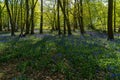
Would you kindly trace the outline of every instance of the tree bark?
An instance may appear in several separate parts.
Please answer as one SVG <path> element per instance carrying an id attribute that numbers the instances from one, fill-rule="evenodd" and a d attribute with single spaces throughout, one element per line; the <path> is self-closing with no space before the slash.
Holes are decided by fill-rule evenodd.
<path id="1" fill-rule="evenodd" d="M 41 15 L 40 28 L 40 34 L 44 33 L 43 32 L 43 0 L 41 0 Z"/>
<path id="2" fill-rule="evenodd" d="M 85 33 L 84 29 L 83 16 L 83 3 L 82 5 L 83 0 L 80 0 L 80 14 L 81 14 L 80 18 L 81 22 L 80 27 L 81 34 L 84 34 Z"/>
<path id="3" fill-rule="evenodd" d="M 34 4 L 34 0 L 32 0 L 32 4 L 31 13 L 31 34 L 34 34 L 34 7 L 33 9 Z"/>
<path id="4" fill-rule="evenodd" d="M 72 35 L 71 30 L 69 19 L 65 12 L 64 13 L 64 9 L 62 5 L 60 0 L 58 0 L 59 2 L 59 4 L 63 14 L 64 14 L 64 18 L 65 17 L 68 30 L 68 35 Z"/>
<path id="5" fill-rule="evenodd" d="M 66 22 L 65 13 L 64 16 L 64 36 L 66 33 Z M 66 12 L 66 0 L 63 0 L 63 4 L 64 12 Z"/>
<path id="6" fill-rule="evenodd" d="M 74 0 L 74 17 L 73 15 L 74 19 L 74 24 L 73 31 L 76 31 L 74 30 L 78 28 L 77 23 L 77 14 L 78 10 L 77 12 L 77 5 L 76 7 L 77 3 L 77 0 Z"/>
<path id="7" fill-rule="evenodd" d="M 2 15 L 1 17 L 2 13 L 2 9 L 0 4 L 0 31 L 2 31 Z"/>
<path id="8" fill-rule="evenodd" d="M 57 21 L 58 31 L 58 35 L 62 34 L 61 33 L 60 22 L 60 9 L 59 0 L 57 0 Z"/>
<path id="9" fill-rule="evenodd" d="M 7 10 L 10 20 L 11 26 L 11 36 L 15 36 L 15 32 L 14 34 L 15 29 L 13 28 L 15 28 L 14 21 L 13 21 L 11 13 L 9 8 L 8 1 L 9 0 L 5 0 L 5 3 Z"/>
<path id="10" fill-rule="evenodd" d="M 108 40 L 113 40 L 114 38 L 113 32 L 112 21 L 113 9 L 113 0 L 108 0 Z"/>
<path id="11" fill-rule="evenodd" d="M 29 34 L 29 27 L 30 29 L 29 22 L 29 0 L 26 0 L 26 30 L 25 34 Z"/>
<path id="12" fill-rule="evenodd" d="M 21 0 L 20 6 L 21 10 L 21 20 L 20 25 L 21 23 L 20 27 L 21 25 L 21 31 L 20 36 L 23 36 L 23 31 L 24 27 L 23 22 L 23 17 L 22 19 L 23 15 L 23 9 L 22 11 L 23 5 L 22 6 L 23 0 Z"/>
<path id="13" fill-rule="evenodd" d="M 114 0 L 114 32 L 116 32 L 116 0 Z"/>

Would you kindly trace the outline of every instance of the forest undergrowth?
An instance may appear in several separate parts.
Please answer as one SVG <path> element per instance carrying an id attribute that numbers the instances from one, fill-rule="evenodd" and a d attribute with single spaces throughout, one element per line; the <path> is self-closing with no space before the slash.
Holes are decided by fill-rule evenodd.
<path id="1" fill-rule="evenodd" d="M 94 32 L 88 32 L 82 36 L 77 35 L 67 36 L 63 36 L 47 35 L 43 35 L 37 36 L 39 35 L 28 36 L 21 38 L 18 37 L 0 36 L 0 80 L 58 80 L 56 79 L 63 80 L 119 80 L 120 78 L 120 40 L 119 36 L 115 36 L 115 40 L 111 41 L 107 41 L 106 36 L 108 36 L 104 33 Z"/>

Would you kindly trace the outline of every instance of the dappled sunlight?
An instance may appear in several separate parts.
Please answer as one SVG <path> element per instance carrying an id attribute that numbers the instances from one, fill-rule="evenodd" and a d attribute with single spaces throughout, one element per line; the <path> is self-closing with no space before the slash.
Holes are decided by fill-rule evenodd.
<path id="1" fill-rule="evenodd" d="M 119 12 L 120 6 L 120 0 L 0 0 L 0 80 L 120 80 L 120 27 L 119 22 L 120 24 L 120 16 Z"/>
<path id="2" fill-rule="evenodd" d="M 114 78 L 112 79 L 119 77 L 120 69 L 119 70 L 120 64 L 120 53 L 118 50 L 120 47 L 120 46 L 117 42 L 117 41 L 110 42 L 106 40 L 103 40 L 103 38 L 99 38 L 100 40 L 93 38 L 92 41 L 90 36 L 84 36 L 84 38 L 77 36 L 59 37 L 57 36 L 47 36 L 43 38 L 37 38 L 33 37 L 23 40 L 25 39 L 20 40 L 22 39 L 15 40 L 17 39 L 12 39 L 11 41 L 4 43 L 6 44 L 0 43 L 1 45 L 0 50 L 3 50 L 0 52 L 3 52 L 0 57 L 0 62 L 1 67 L 2 67 L 4 63 L 17 65 L 16 66 L 16 67 L 15 71 L 19 73 L 17 76 L 23 76 L 24 78 L 28 78 L 29 74 L 34 75 L 35 75 L 35 72 L 31 73 L 31 71 L 39 71 L 39 75 L 40 73 L 41 75 L 35 76 L 35 77 L 31 76 L 32 79 L 35 79 L 40 77 L 45 69 L 46 72 L 46 69 L 48 74 L 43 73 L 45 74 L 47 78 L 48 75 L 51 79 L 56 73 L 59 75 L 61 74 L 62 75 L 60 76 L 65 75 L 61 78 L 66 79 L 64 78 L 71 79 L 86 79 L 91 77 L 91 79 L 105 79 L 105 78 L 109 79 Z M 116 47 L 117 49 L 114 49 L 113 49 L 115 45 Z M 3 70 L 6 74 L 6 70 L 3 69 L 2 72 Z M 40 79 L 44 79 L 42 76 Z M 77 76 L 81 76 L 82 77 L 77 77 Z M 4 46 L 6 47 L 1 47 Z M 14 74 L 16 73 L 11 73 Z M 7 74 L 10 75 L 12 74 Z"/>

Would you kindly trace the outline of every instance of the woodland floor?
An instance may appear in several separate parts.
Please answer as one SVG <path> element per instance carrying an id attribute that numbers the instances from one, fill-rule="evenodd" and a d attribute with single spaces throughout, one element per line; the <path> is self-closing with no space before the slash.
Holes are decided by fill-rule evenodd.
<path id="1" fill-rule="evenodd" d="M 18 36 L 12 37 L 11 38 L 9 33 L 0 34 L 0 80 L 120 80 L 120 38 L 119 34 L 115 34 L 115 40 L 111 41 L 107 41 L 107 35 L 104 33 L 89 31 L 88 30 L 84 36 L 77 35 L 78 33 L 71 36 L 61 36 L 50 34 L 45 34 L 39 35 L 41 34 L 35 34 L 31 36 L 29 35 L 20 39 Z"/>

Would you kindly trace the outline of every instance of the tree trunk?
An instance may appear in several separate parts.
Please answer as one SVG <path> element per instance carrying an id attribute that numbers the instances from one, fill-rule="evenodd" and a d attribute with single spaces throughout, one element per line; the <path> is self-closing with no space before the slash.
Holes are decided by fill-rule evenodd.
<path id="1" fill-rule="evenodd" d="M 29 34 L 29 27 L 30 29 L 29 22 L 29 0 L 26 0 L 26 30 L 25 34 Z"/>
<path id="2" fill-rule="evenodd" d="M 80 0 L 80 14 L 81 14 L 80 18 L 81 22 L 80 27 L 81 34 L 84 34 L 85 33 L 84 29 L 83 16 L 83 5 L 82 4 L 83 0 Z"/>
<path id="3" fill-rule="evenodd" d="M 40 28 L 40 34 L 44 33 L 43 32 L 43 0 L 41 0 L 41 15 Z"/>
<path id="4" fill-rule="evenodd" d="M 74 32 L 76 28 L 77 30 L 78 25 L 77 27 L 77 11 L 76 13 L 77 9 L 77 5 L 76 7 L 77 3 L 77 0 L 75 0 L 74 5 L 74 17 L 73 15 L 74 19 L 74 25 L 73 30 Z"/>
<path id="5" fill-rule="evenodd" d="M 108 40 L 113 40 L 114 38 L 112 25 L 112 21 L 113 9 L 113 0 L 108 0 Z"/>
<path id="6" fill-rule="evenodd" d="M 71 30 L 69 18 L 69 10 L 68 12 L 69 5 L 69 1 L 67 0 L 66 4 L 67 2 L 67 16 L 65 18 L 67 23 L 68 32 L 68 36 L 69 35 L 73 34 L 71 32 Z M 63 15 L 65 16 L 65 14 Z"/>
<path id="7" fill-rule="evenodd" d="M 61 33 L 60 24 L 60 9 L 59 4 L 59 0 L 57 0 L 57 21 L 58 31 L 58 35 L 62 34 Z"/>
<path id="8" fill-rule="evenodd" d="M 21 26 L 21 31 L 20 36 L 23 36 L 23 28 L 24 30 L 23 20 L 22 22 L 23 18 L 22 19 L 23 15 L 23 9 L 22 11 L 23 5 L 22 6 L 23 0 L 21 0 L 20 6 L 21 8 L 21 24 L 20 22 Z"/>
<path id="9" fill-rule="evenodd" d="M 34 34 L 34 0 L 32 0 L 32 4 L 31 13 L 31 34 Z"/>
<path id="10" fill-rule="evenodd" d="M 14 28 L 15 28 L 14 22 L 12 18 L 11 14 L 8 3 L 8 0 L 5 0 L 5 3 L 9 17 L 10 17 L 11 29 L 11 36 L 15 36 L 14 30 L 15 32 Z"/>
<path id="11" fill-rule="evenodd" d="M 0 17 L 0 31 L 2 31 L 2 19 Z"/>
<path id="12" fill-rule="evenodd" d="M 54 9 L 53 22 L 52 31 L 54 31 L 56 27 L 56 9 L 55 11 L 56 0 L 53 8 L 54 8 Z"/>
<path id="13" fill-rule="evenodd" d="M 87 1 L 88 8 L 89 20 L 90 20 L 89 27 L 94 30 L 95 29 L 93 25 L 92 17 L 91 10 L 89 2 L 89 0 L 85 0 Z"/>
<path id="14" fill-rule="evenodd" d="M 64 16 L 64 34 L 66 34 L 66 24 L 65 13 Z M 66 12 L 66 0 L 63 0 L 63 4 L 64 12 Z"/>
<path id="15" fill-rule="evenodd" d="M 2 12 L 1 8 L 2 9 L 0 4 L 0 31 L 2 31 L 2 15 L 1 17 L 2 13 L 1 10 Z"/>
<path id="16" fill-rule="evenodd" d="M 63 8 L 60 0 L 58 0 L 59 2 L 59 4 L 61 8 L 63 14 L 66 20 L 66 22 L 68 30 L 68 35 L 72 35 L 71 31 L 69 19 L 67 14 L 66 16 L 66 13 L 64 12 L 64 8 Z"/>
<path id="17" fill-rule="evenodd" d="M 116 0 L 114 0 L 114 32 L 116 32 Z"/>

